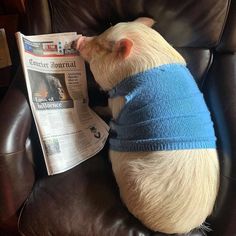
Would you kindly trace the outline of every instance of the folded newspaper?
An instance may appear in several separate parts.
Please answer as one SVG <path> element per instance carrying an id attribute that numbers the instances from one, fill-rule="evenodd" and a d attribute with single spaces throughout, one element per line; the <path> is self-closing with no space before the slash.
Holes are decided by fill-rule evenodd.
<path id="1" fill-rule="evenodd" d="M 57 174 L 70 169 L 98 153 L 103 148 L 107 138 L 109 129 L 108 125 L 91 110 L 88 105 L 88 101 L 87 84 L 85 66 L 84 62 L 71 46 L 72 42 L 80 36 L 75 33 L 64 33 L 30 36 L 26 36 L 17 31 L 16 36 L 24 73 L 29 97 L 30 104 L 40 140 L 48 173 L 50 175 Z"/>

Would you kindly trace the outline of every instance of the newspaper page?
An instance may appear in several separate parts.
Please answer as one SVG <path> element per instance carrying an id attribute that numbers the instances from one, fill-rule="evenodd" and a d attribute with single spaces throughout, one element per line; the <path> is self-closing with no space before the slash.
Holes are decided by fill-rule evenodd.
<path id="1" fill-rule="evenodd" d="M 31 108 L 39 135 L 42 148 L 47 169 L 49 175 L 57 174 L 72 168 L 82 162 L 93 156 L 102 149 L 108 136 L 109 126 L 91 110 L 88 105 L 88 99 L 86 73 L 84 61 L 71 47 L 72 42 L 80 36 L 75 33 L 63 33 L 44 35 L 26 36 L 17 31 L 16 36 L 21 57 Z"/>

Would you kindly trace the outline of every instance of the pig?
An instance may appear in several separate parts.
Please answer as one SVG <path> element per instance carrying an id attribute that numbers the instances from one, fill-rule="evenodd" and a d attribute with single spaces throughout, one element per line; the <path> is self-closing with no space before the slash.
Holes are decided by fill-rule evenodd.
<path id="1" fill-rule="evenodd" d="M 148 106 L 153 97 L 157 100 L 152 107 L 154 111 L 158 109 L 171 117 L 172 110 L 178 113 L 184 107 L 175 109 L 179 100 L 172 97 L 176 92 L 183 99 L 188 98 L 188 87 L 185 87 L 185 83 L 189 83 L 201 101 L 205 116 L 207 112 L 203 98 L 193 78 L 188 74 L 185 60 L 159 33 L 152 28 L 154 20 L 146 17 L 142 17 L 130 22 L 124 22 L 114 25 L 98 36 L 90 37 L 81 36 L 76 42 L 76 48 L 80 54 L 88 63 L 96 81 L 104 91 L 109 91 L 110 97 L 108 103 L 112 114 L 110 146 L 109 155 L 115 178 L 119 187 L 121 199 L 132 214 L 151 230 L 170 234 L 179 233 L 187 233 L 196 228 L 206 230 L 205 220 L 212 213 L 219 188 L 219 165 L 212 122 L 208 120 L 204 123 L 201 117 L 201 111 L 196 111 L 197 125 L 194 132 L 190 131 L 190 140 L 195 131 L 203 127 L 202 133 L 209 144 L 189 146 L 185 144 L 176 147 L 168 143 L 168 136 L 170 132 L 183 133 L 188 136 L 188 131 L 181 131 L 189 126 L 187 120 L 176 130 L 171 125 L 183 118 L 174 117 L 167 119 L 156 119 L 150 118 L 150 124 L 155 126 L 151 129 L 147 123 L 146 129 L 141 125 L 143 121 L 140 117 L 145 117 L 153 113 L 143 108 Z M 151 147 L 145 133 L 151 133 L 152 138 L 156 135 L 163 135 L 163 145 L 155 141 Z M 175 78 L 180 78 L 182 73 L 188 76 L 181 86 L 176 82 L 177 86 L 175 89 Z M 153 80 L 153 73 L 162 76 L 158 79 L 159 87 L 155 90 L 155 82 L 148 83 L 149 79 Z M 188 109 L 196 108 L 198 103 L 191 104 L 191 98 L 186 104 L 188 118 Z M 142 81 L 140 86 L 147 83 L 149 88 L 142 93 L 143 87 L 138 87 L 136 80 Z M 144 109 L 144 114 L 132 113 L 135 107 L 140 110 Z M 117 130 L 121 130 L 121 138 L 117 142 Z M 162 127 L 162 122 L 169 122 L 166 129 Z M 132 117 L 132 121 L 127 125 L 126 117 Z M 142 90 L 138 96 L 133 95 L 138 90 Z M 176 77 L 173 68 L 180 72 Z M 205 123 L 212 125 L 204 130 Z M 138 132 L 145 134 L 145 141 Z M 137 141 L 131 142 L 137 137 L 143 139 Z M 117 120 L 122 120 L 123 124 L 117 124 Z M 136 103 L 131 101 L 133 97 L 137 99 Z M 162 81 L 167 83 L 166 87 L 162 85 Z M 170 110 L 166 112 L 167 106 L 171 106 Z M 163 86 L 167 93 L 162 92 Z M 169 97 L 166 104 L 165 96 Z M 159 125 L 161 130 L 155 128 Z M 146 96 L 149 100 L 145 103 Z M 137 120 L 137 126 L 133 120 Z M 174 105 L 168 103 L 173 101 Z M 132 93 L 128 92 L 130 88 Z"/>

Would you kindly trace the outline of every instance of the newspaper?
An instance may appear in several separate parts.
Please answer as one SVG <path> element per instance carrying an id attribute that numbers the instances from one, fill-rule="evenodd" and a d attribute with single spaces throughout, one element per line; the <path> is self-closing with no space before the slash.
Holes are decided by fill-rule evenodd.
<path id="1" fill-rule="evenodd" d="M 30 36 L 26 36 L 17 31 L 16 36 L 24 73 L 31 107 L 39 136 L 47 169 L 49 175 L 57 174 L 70 169 L 98 153 L 103 148 L 108 136 L 109 126 L 91 110 L 88 105 L 88 98 L 85 65 L 82 59 L 71 46 L 72 42 L 80 36 L 75 33 L 64 33 Z"/>

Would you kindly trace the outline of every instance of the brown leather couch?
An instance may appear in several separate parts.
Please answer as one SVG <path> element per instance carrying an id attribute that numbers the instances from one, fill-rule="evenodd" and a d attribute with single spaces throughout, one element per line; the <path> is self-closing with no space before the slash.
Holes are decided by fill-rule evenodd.
<path id="1" fill-rule="evenodd" d="M 40 0 L 29 0 L 27 9 L 28 23 L 28 29 L 27 34 L 39 34 L 55 32 L 75 31 L 89 36 L 98 34 L 117 22 L 133 20 L 139 16 L 149 16 L 154 18 L 157 22 L 154 27 L 175 47 L 183 54 L 187 61 L 188 65 L 205 97 L 215 123 L 215 128 L 218 140 L 217 145 L 221 167 L 221 179 L 219 195 L 212 215 L 208 220 L 213 230 L 206 235 L 232 236 L 236 235 L 236 53 L 236 0 L 180 0 L 176 1 L 170 0 Z M 46 173 L 38 138 L 27 99 L 23 75 L 20 68 L 14 82 L 0 105 L 0 235 L 17 235 L 18 231 L 27 236 L 101 236 L 162 235 L 164 234 L 151 232 L 130 214 L 120 200 L 118 191 L 107 155 L 107 146 L 99 154 L 78 166 L 64 173 L 49 177 Z M 106 95 L 99 90 L 88 69 L 88 83 L 91 106 L 100 105 L 106 105 Z M 201 231 L 196 230 L 189 235 L 203 235 Z"/>

